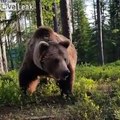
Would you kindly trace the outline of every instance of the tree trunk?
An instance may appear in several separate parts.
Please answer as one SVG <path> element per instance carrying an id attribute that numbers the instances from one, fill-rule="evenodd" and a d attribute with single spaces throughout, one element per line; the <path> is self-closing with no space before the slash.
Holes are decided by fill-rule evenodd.
<path id="1" fill-rule="evenodd" d="M 95 25 L 95 27 L 97 22 L 96 13 L 96 7 L 95 0 L 93 0 L 93 2 L 94 14 Z"/>
<path id="2" fill-rule="evenodd" d="M 2 54 L 1 45 L 1 35 L 0 37 L 0 74 L 3 74 L 5 72 L 3 66 Z"/>
<path id="3" fill-rule="evenodd" d="M 20 21 L 21 15 L 19 15 L 17 19 L 17 25 L 16 23 L 17 33 L 16 38 L 18 46 L 18 53 L 19 55 L 18 60 L 21 61 L 22 59 L 21 47 L 22 45 L 22 39 L 21 28 Z M 17 12 L 17 14 L 18 14 L 18 13 Z"/>
<path id="4" fill-rule="evenodd" d="M 71 20 L 72 18 L 71 22 L 72 20 L 72 24 L 73 34 L 75 32 L 74 25 L 74 11 L 73 4 L 73 0 L 71 0 L 71 17 L 72 15 Z"/>
<path id="5" fill-rule="evenodd" d="M 8 71 L 7 62 L 6 54 L 5 45 L 3 43 L 1 36 L 0 37 L 0 43 L 1 57 L 2 59 L 1 60 L 3 67 L 3 72 L 7 72 Z"/>
<path id="6" fill-rule="evenodd" d="M 27 12 L 25 10 L 24 15 L 24 25 L 25 33 L 27 33 Z"/>
<path id="7" fill-rule="evenodd" d="M 11 44 L 10 40 L 9 35 L 7 35 L 8 45 L 9 56 L 10 64 L 11 65 L 10 70 L 13 70 L 14 68 L 14 64 L 11 53 Z"/>
<path id="8" fill-rule="evenodd" d="M 71 31 L 72 27 L 71 22 L 71 15 L 70 8 L 70 4 L 68 0 L 60 0 L 60 7 L 61 13 L 62 27 L 62 31 L 63 35 L 72 40 L 72 35 Z"/>
<path id="9" fill-rule="evenodd" d="M 54 31 L 57 32 L 58 32 L 58 27 L 57 14 L 57 6 L 55 1 L 53 4 L 53 10 L 54 16 L 53 17 L 54 27 Z"/>
<path id="10" fill-rule="evenodd" d="M 97 16 L 98 30 L 98 43 L 100 54 L 100 62 L 103 66 L 104 64 L 104 55 L 103 46 L 102 33 L 102 26 L 101 15 L 100 6 L 100 2 L 101 1 L 97 0 Z"/>
<path id="11" fill-rule="evenodd" d="M 0 33 L 0 71 L 1 73 L 7 72 L 8 71 L 7 56 L 6 55 L 5 41 L 4 38 L 6 37 L 4 36 L 3 39 L 2 39 L 1 33 Z M 4 24 L 1 24 L 1 26 L 0 26 L 0 30 L 2 30 L 3 27 L 4 27 Z M 1 18 L 0 19 L 1 20 Z M 3 40 L 4 40 L 4 41 Z"/>
<path id="12" fill-rule="evenodd" d="M 37 27 L 39 27 L 43 25 L 42 14 L 42 7 L 41 0 L 35 0 L 36 4 L 36 17 L 37 23 Z"/>
<path id="13" fill-rule="evenodd" d="M 17 42 L 20 44 L 22 40 L 21 35 L 20 20 L 19 16 L 17 19 L 17 27 L 16 25 L 17 29 L 17 37 L 16 35 L 17 39 Z"/>

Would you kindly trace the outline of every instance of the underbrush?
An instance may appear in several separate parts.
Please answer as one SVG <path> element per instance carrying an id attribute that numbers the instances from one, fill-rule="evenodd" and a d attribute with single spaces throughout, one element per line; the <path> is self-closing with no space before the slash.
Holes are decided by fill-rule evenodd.
<path id="1" fill-rule="evenodd" d="M 98 80 L 103 79 L 104 80 L 108 79 L 113 80 L 118 80 L 116 79 L 120 78 L 120 66 L 115 65 L 111 66 L 113 65 L 108 66 L 110 65 L 100 66 L 87 65 L 83 65 L 81 66 L 77 66 L 76 76 L 81 77 L 90 78 L 94 80 Z"/>
<path id="2" fill-rule="evenodd" d="M 9 72 L 4 75 L 0 76 L 0 107 L 9 106 L 19 106 L 17 107 L 33 106 L 33 104 L 38 107 L 38 105 L 44 108 L 46 106 L 51 109 L 54 110 L 54 114 L 60 119 L 64 117 L 65 119 L 80 120 L 119 120 L 120 118 L 120 65 L 118 60 L 117 63 L 108 64 L 104 66 L 99 66 L 85 65 L 77 66 L 76 73 L 76 79 L 74 85 L 74 91 L 73 95 L 68 98 L 64 97 L 63 98 L 58 95 L 60 95 L 60 91 L 56 84 L 54 80 L 49 80 L 51 81 L 47 84 L 40 84 L 37 90 L 34 95 L 26 97 L 24 103 L 22 100 L 20 91 L 18 85 L 18 76 L 17 71 L 13 71 Z M 47 109 L 44 109 L 44 113 L 45 111 Z"/>

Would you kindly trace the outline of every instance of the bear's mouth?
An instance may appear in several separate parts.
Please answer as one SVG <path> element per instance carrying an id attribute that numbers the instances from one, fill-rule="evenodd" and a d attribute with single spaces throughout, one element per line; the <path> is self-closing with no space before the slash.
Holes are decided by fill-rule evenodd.
<path id="1" fill-rule="evenodd" d="M 55 79 L 58 81 L 62 81 L 60 80 L 66 81 L 69 76 L 67 76 L 63 78 L 59 78 Z"/>
<path id="2" fill-rule="evenodd" d="M 65 77 L 64 80 L 68 80 L 66 79 L 70 76 L 69 75 Z"/>
<path id="3" fill-rule="evenodd" d="M 58 76 L 52 75 L 52 78 L 56 80 L 57 81 L 66 81 L 69 77 L 71 75 L 63 76 L 65 77 L 61 76 Z"/>

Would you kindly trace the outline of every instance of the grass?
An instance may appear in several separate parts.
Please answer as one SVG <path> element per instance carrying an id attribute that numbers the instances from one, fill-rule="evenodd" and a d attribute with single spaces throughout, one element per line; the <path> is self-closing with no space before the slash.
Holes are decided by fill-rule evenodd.
<path id="1" fill-rule="evenodd" d="M 120 61 L 117 61 L 117 62 L 103 66 L 99 66 L 85 65 L 77 66 L 76 71 L 76 79 L 74 85 L 74 92 L 73 96 L 69 97 L 70 98 L 60 97 L 60 92 L 54 81 L 52 80 L 47 84 L 40 84 L 36 92 L 33 96 L 28 96 L 25 100 L 21 100 L 21 94 L 19 90 L 18 83 L 18 79 L 17 71 L 13 71 L 9 72 L 4 75 L 0 76 L 0 119 L 7 119 L 14 120 L 12 119 L 20 120 L 29 119 L 33 119 L 66 120 L 119 120 L 120 118 Z"/>

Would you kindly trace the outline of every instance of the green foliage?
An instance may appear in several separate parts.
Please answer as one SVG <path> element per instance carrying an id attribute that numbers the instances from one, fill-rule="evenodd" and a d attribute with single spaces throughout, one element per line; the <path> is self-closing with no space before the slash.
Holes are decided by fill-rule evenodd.
<path id="1" fill-rule="evenodd" d="M 53 15 L 54 17 L 53 8 L 53 4 L 55 1 L 57 5 L 59 5 L 59 1 L 61 0 L 54 0 L 56 1 L 52 0 L 47 1 L 49 0 L 43 0 L 42 3 L 42 7 L 43 17 L 44 25 L 53 27 Z"/>
<path id="2" fill-rule="evenodd" d="M 91 29 L 89 24 L 88 19 L 85 14 L 84 4 L 83 0 L 74 0 L 73 3 L 73 18 L 74 24 L 73 22 L 74 26 L 73 37 L 73 42 L 75 42 L 78 54 L 78 59 L 79 61 L 77 62 L 85 62 L 85 61 L 87 62 L 89 55 L 88 57 L 89 49 L 89 43 L 91 39 Z"/>
<path id="3" fill-rule="evenodd" d="M 60 91 L 54 80 L 52 79 L 47 83 L 49 84 L 44 84 L 41 82 L 36 92 L 32 96 L 28 96 L 27 99 L 21 97 L 21 94 L 19 90 L 18 83 L 18 76 L 16 71 L 12 71 L 0 76 L 0 106 L 4 106 L 8 105 L 13 106 L 21 106 L 19 107 L 31 106 L 35 105 L 36 107 L 40 106 L 43 110 L 44 109 L 44 114 L 46 113 L 48 109 L 50 109 L 54 110 L 54 113 L 52 113 L 61 119 L 61 114 L 66 119 L 72 119 L 77 120 L 75 119 L 90 120 L 104 120 L 102 119 L 108 120 L 119 119 L 120 117 L 120 74 L 119 76 L 120 70 L 120 65 L 119 67 L 120 61 L 116 61 L 115 63 L 108 64 L 102 67 L 100 66 L 85 65 L 77 66 L 76 73 L 76 80 L 74 84 L 74 89 L 73 96 L 67 97 L 69 98 L 63 97 L 64 98 L 57 96 L 60 95 Z M 47 110 L 43 107 L 47 106 L 48 108 Z"/>
<path id="4" fill-rule="evenodd" d="M 18 86 L 17 77 L 18 79 L 17 73 L 16 71 L 13 71 L 9 72 L 4 75 L 0 76 L 0 106 L 5 105 L 15 105 L 15 103 L 18 104 L 20 100 L 20 92 Z"/>
<path id="5" fill-rule="evenodd" d="M 107 67 L 107 65 L 110 66 L 115 66 L 113 67 L 118 66 L 120 66 L 120 60 L 117 61 L 109 64 L 106 64 Z"/>
<path id="6" fill-rule="evenodd" d="M 51 80 L 46 84 L 40 85 L 38 89 L 38 92 L 39 96 L 47 96 L 51 95 L 51 96 L 59 93 L 60 95 L 58 87 L 56 85 L 55 81 Z"/>
<path id="7" fill-rule="evenodd" d="M 118 61 L 114 63 L 112 63 L 109 65 L 100 66 L 98 67 L 99 66 L 85 65 L 86 66 L 82 65 L 84 66 L 78 66 L 77 68 L 79 71 L 79 76 L 93 79 L 94 80 L 101 80 L 99 79 L 108 80 L 106 79 L 114 80 L 118 80 L 116 79 L 120 78 L 120 72 L 119 61 Z M 80 68 L 82 69 L 79 69 Z M 78 76 L 78 73 L 77 74 Z"/>
<path id="8" fill-rule="evenodd" d="M 95 91 L 97 87 L 97 83 L 91 79 L 88 79 L 84 77 L 80 77 L 80 76 L 76 78 L 76 81 L 74 85 L 75 90 L 74 88 L 74 94 L 76 98 L 79 98 L 80 96 L 84 96 L 87 92 L 88 94 Z"/>
<path id="9" fill-rule="evenodd" d="M 86 95 L 85 94 L 84 98 L 83 98 L 79 101 L 74 104 L 76 105 L 70 106 L 68 107 L 70 112 L 70 114 L 69 118 L 74 120 L 78 119 L 83 120 L 92 120 L 90 119 L 97 120 L 102 120 L 100 115 L 101 113 L 100 108 L 99 110 L 99 105 L 96 105 L 94 101 L 89 98 L 91 97 L 89 97 Z"/>
<path id="10" fill-rule="evenodd" d="M 113 1 L 115 0 L 111 0 L 108 4 L 109 8 L 105 11 L 108 11 L 108 13 L 110 17 L 108 17 L 108 20 L 105 20 L 109 22 L 107 23 L 108 22 L 104 22 L 103 27 L 103 32 L 104 48 L 105 60 L 106 62 L 110 62 L 118 60 L 120 57 L 120 51 L 119 47 L 120 41 L 119 42 L 120 36 L 120 20 L 119 13 L 120 11 L 119 6 L 120 2 L 119 0 Z M 106 19 L 107 19 L 107 16 L 104 15 Z"/>

